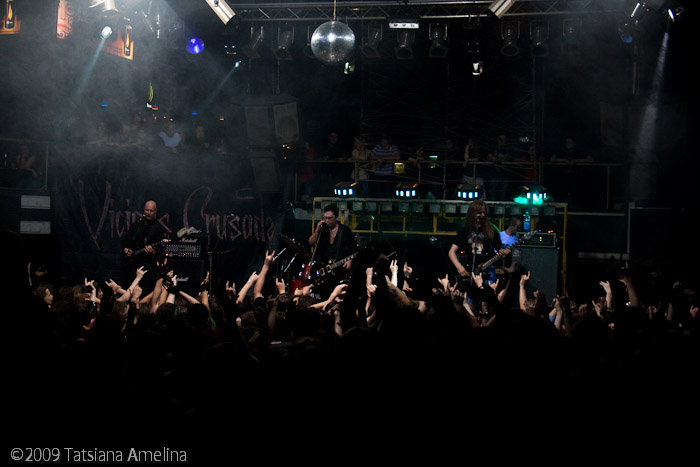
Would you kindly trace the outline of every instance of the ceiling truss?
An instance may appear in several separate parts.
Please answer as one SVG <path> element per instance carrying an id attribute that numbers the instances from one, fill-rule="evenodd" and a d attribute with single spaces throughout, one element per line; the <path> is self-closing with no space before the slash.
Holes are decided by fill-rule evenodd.
<path id="1" fill-rule="evenodd" d="M 232 4 L 241 22 L 301 21 L 306 22 L 327 21 L 335 19 L 342 21 L 381 20 L 394 16 L 407 15 L 417 16 L 425 20 L 456 19 L 486 19 L 491 0 L 477 0 L 473 1 L 398 2 L 394 1 L 374 2 L 318 2 L 282 3 Z M 619 2 L 596 0 L 518 0 L 514 4 L 503 17 L 512 17 L 575 16 L 595 14 L 619 14 Z"/>

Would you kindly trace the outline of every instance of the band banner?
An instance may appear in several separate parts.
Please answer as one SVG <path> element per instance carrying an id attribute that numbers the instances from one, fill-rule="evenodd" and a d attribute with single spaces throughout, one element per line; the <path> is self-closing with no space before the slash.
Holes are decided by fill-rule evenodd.
<path id="1" fill-rule="evenodd" d="M 214 264 L 227 264 L 224 276 L 215 280 L 243 283 L 253 270 L 259 270 L 265 252 L 279 237 L 277 230 L 282 225 L 283 203 L 274 197 L 260 195 L 251 183 L 253 179 L 247 162 L 237 157 L 201 154 L 191 156 L 163 151 L 129 151 L 112 148 L 99 148 L 92 146 L 57 145 L 51 159 L 55 185 L 55 230 L 62 281 L 77 283 L 88 277 L 104 280 L 119 277 L 122 253 L 121 242 L 132 223 L 140 219 L 145 202 L 153 199 L 157 204 L 157 219 L 173 239 L 181 229 L 193 228 L 210 237 L 210 256 Z"/>

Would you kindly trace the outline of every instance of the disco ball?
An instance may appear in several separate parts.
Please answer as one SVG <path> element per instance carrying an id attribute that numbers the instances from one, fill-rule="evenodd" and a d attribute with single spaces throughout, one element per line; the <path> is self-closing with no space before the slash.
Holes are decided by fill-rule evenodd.
<path id="1" fill-rule="evenodd" d="M 311 40 L 311 48 L 313 53 L 316 58 L 325 64 L 330 65 L 345 63 L 352 53 L 355 41 L 355 36 L 351 28 L 344 23 L 336 21 L 330 21 L 322 24 L 314 31 Z"/>

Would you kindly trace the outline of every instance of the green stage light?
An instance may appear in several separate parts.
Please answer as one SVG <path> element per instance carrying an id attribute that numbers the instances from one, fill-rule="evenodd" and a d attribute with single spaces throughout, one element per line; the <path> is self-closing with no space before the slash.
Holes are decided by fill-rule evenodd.
<path id="1" fill-rule="evenodd" d="M 522 186 L 519 193 L 512 199 L 516 204 L 525 205 L 530 205 L 537 206 L 541 205 L 549 199 L 548 194 L 546 188 L 542 187 L 536 187 Z"/>

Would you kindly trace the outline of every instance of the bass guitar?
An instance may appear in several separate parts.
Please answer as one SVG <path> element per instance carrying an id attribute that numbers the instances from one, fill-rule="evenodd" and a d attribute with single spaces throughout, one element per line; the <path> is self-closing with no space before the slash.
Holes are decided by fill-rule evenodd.
<path id="1" fill-rule="evenodd" d="M 162 239 L 157 242 L 147 245 L 142 248 L 135 250 L 129 255 L 124 254 L 123 256 L 125 261 L 132 261 L 138 256 L 146 252 L 147 247 L 155 248 L 159 245 L 164 245 L 171 240 L 166 239 Z"/>

